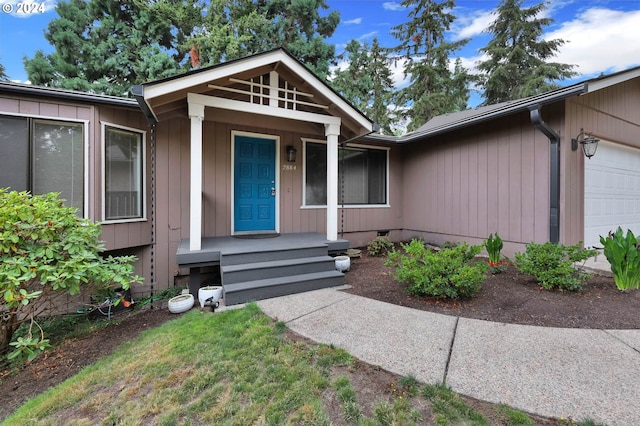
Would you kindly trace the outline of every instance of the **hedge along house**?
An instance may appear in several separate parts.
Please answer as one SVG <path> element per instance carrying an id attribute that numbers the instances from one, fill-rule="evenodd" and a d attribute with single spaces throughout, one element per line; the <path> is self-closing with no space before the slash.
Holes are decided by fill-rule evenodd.
<path id="1" fill-rule="evenodd" d="M 599 236 L 619 227 L 640 233 L 640 68 L 634 68 L 532 97 L 436 117 L 414 132 L 395 139 L 395 144 L 402 146 L 403 193 L 402 220 L 402 239 L 421 237 L 430 242 L 463 241 L 480 244 L 491 233 L 497 232 L 505 241 L 505 253 L 509 256 L 524 250 L 526 243 L 549 241 L 572 245 L 582 241 L 586 247 L 600 246 Z M 588 160 L 583 154 L 580 142 L 590 136 L 600 139 L 596 154 Z"/>

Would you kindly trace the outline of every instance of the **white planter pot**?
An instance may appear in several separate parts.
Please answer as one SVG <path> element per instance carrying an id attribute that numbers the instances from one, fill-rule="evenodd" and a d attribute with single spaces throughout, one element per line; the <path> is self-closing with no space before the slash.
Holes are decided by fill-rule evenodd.
<path id="1" fill-rule="evenodd" d="M 336 270 L 337 270 L 344 273 L 344 272 L 348 272 L 350 269 L 350 258 L 347 256 L 338 256 L 336 257 L 335 258 L 335 266 Z"/>
<path id="2" fill-rule="evenodd" d="M 222 296 L 222 286 L 206 286 L 200 288 L 198 292 L 198 300 L 202 309 L 205 305 L 205 301 L 210 298 L 213 298 L 211 304 L 214 304 L 220 300 Z"/>
<path id="3" fill-rule="evenodd" d="M 183 295 L 176 296 L 172 298 L 168 301 L 168 308 L 171 313 L 181 313 L 185 312 L 189 310 L 193 307 L 194 303 L 194 299 L 193 295 L 189 294 L 181 294 Z"/>

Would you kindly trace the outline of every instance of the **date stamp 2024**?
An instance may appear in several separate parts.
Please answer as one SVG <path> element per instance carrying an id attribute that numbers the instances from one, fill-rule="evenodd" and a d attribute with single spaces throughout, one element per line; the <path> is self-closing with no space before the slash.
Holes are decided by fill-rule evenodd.
<path id="1" fill-rule="evenodd" d="M 3 13 L 10 14 L 23 14 L 27 15 L 29 14 L 44 13 L 46 9 L 44 2 L 29 2 L 19 3 L 0 2 L 0 8 Z"/>

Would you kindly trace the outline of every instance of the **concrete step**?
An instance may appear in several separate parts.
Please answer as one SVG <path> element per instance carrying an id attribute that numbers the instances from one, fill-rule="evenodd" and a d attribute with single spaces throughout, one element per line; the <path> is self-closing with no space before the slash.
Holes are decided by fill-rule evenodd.
<path id="1" fill-rule="evenodd" d="M 291 294 L 324 288 L 339 286 L 343 284 L 344 278 L 344 274 L 335 270 L 318 272 L 274 278 L 269 278 L 224 285 L 224 302 L 227 306 Z"/>
<path id="2" fill-rule="evenodd" d="M 259 262 L 244 264 L 228 265 L 222 267 L 222 277 L 224 285 L 270 278 L 291 276 L 317 272 L 330 271 L 335 269 L 335 260 L 329 255 L 311 257 L 297 258 L 264 262 Z"/>

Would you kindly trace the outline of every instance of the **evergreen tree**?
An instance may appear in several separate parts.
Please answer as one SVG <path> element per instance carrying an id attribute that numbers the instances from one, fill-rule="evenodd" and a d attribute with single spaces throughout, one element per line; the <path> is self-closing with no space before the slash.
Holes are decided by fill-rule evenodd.
<path id="1" fill-rule="evenodd" d="M 307 66 L 322 79 L 329 75 L 329 67 L 335 55 L 335 47 L 324 40 L 334 33 L 341 17 L 336 10 L 323 15 L 321 11 L 329 9 L 325 0 L 215 0 L 208 6 L 204 24 L 190 40 L 191 45 L 197 48 L 202 65 L 209 65 L 246 56 L 279 47 L 283 47 Z"/>
<path id="2" fill-rule="evenodd" d="M 50 22 L 44 36 L 56 49 L 50 56 L 38 50 L 32 59 L 23 59 L 29 80 L 34 84 L 121 96 L 127 96 L 132 85 L 178 73 L 178 62 L 185 55 L 177 42 L 185 38 L 184 33 L 189 33 L 201 14 L 200 8 L 194 7 L 196 0 L 168 0 L 161 2 L 97 0 L 70 0 L 57 3 L 56 10 L 59 16 Z"/>
<path id="3" fill-rule="evenodd" d="M 572 71 L 574 66 L 555 62 L 548 62 L 565 42 L 561 39 L 546 40 L 541 39 L 544 27 L 552 23 L 554 19 L 539 17 L 546 7 L 546 2 L 527 8 L 522 8 L 523 0 L 502 0 L 496 11 L 496 19 L 487 30 L 494 37 L 480 52 L 486 54 L 488 59 L 479 63 L 478 68 L 482 73 L 478 78 L 480 86 L 483 90 L 484 104 L 492 104 L 539 94 L 559 87 L 556 81 L 572 77 L 577 73 Z"/>
<path id="4" fill-rule="evenodd" d="M 356 107 L 380 126 L 383 134 L 393 135 L 392 120 L 393 113 L 390 109 L 391 100 L 394 93 L 394 89 L 388 57 L 385 50 L 380 45 L 377 39 L 374 39 L 370 45 L 353 40 L 347 45 L 343 54 L 338 56 L 338 60 L 345 60 L 348 64 L 347 68 L 336 70 L 331 83 L 332 87 L 339 92 Z"/>
<path id="5" fill-rule="evenodd" d="M 454 0 L 446 0 L 439 2 L 432 0 L 403 0 L 401 4 L 410 9 L 407 22 L 392 28 L 392 35 L 402 42 L 395 50 L 402 54 L 395 59 L 406 59 L 405 75 L 410 75 L 410 84 L 398 92 L 398 104 L 405 107 L 405 116 L 409 120 L 408 131 L 414 130 L 435 116 L 444 113 L 457 111 L 465 108 L 468 97 L 467 85 L 469 78 L 459 61 L 453 72 L 450 68 L 450 58 L 454 52 L 462 47 L 468 40 L 449 42 L 445 40 L 445 33 L 455 18 L 450 12 L 454 6 Z"/>
<path id="6" fill-rule="evenodd" d="M 0 65 L 0 81 L 5 80 L 9 80 L 9 78 L 7 74 L 6 75 L 6 71 L 5 67 L 1 64 Z"/>

